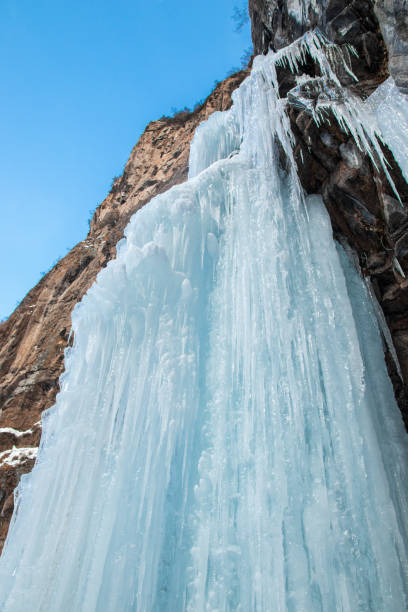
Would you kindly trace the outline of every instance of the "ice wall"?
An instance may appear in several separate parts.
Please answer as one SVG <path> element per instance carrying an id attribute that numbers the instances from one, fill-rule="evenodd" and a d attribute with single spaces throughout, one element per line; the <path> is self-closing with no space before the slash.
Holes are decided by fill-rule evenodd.
<path id="1" fill-rule="evenodd" d="M 373 114 L 380 129 L 380 133 L 391 150 L 401 169 L 407 182 L 408 180 L 408 96 L 400 91 L 391 76 L 385 82 L 381 84 L 369 98 L 366 105 Z"/>
<path id="2" fill-rule="evenodd" d="M 399 611 L 407 608 L 408 579 L 407 490 L 408 446 L 385 367 L 380 336 L 365 285 L 333 240 L 329 220 L 319 196 L 303 198 L 293 162 L 290 127 L 276 83 L 275 55 L 255 59 L 251 76 L 236 90 L 231 111 L 215 114 L 198 129 L 192 146 L 189 182 L 155 198 L 132 218 L 115 260 L 108 265 L 73 313 L 74 347 L 66 355 L 66 368 L 56 405 L 44 417 L 44 430 L 35 470 L 19 486 L 14 517 L 0 565 L 0 609 L 5 612 L 182 611 L 301 612 L 328 611 Z M 282 148 L 287 156 L 285 171 L 279 164 Z"/>

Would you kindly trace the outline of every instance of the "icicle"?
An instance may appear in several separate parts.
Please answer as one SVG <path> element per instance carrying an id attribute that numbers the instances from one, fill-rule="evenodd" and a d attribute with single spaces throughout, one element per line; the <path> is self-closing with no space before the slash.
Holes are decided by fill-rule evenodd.
<path id="1" fill-rule="evenodd" d="M 395 257 L 394 256 L 393 263 L 394 261 L 394 266 L 395 268 L 402 278 L 406 279 L 406 276 L 397 258 Z"/>
<path id="2" fill-rule="evenodd" d="M 391 334 L 384 316 L 384 314 L 379 304 L 374 292 L 370 278 L 365 278 L 365 282 L 367 287 L 367 290 L 373 305 L 373 309 L 381 332 L 384 338 L 385 343 L 388 349 L 392 359 L 394 363 L 398 374 L 401 380 L 403 381 L 403 377 L 399 361 L 392 338 Z"/>
<path id="3" fill-rule="evenodd" d="M 362 101 L 356 96 L 342 87 L 337 75 L 337 70 L 343 68 L 354 80 L 359 81 L 351 69 L 351 55 L 357 56 L 355 49 L 350 45 L 339 46 L 327 40 L 319 30 L 315 29 L 312 33 L 308 32 L 292 44 L 274 54 L 270 53 L 271 59 L 276 65 L 287 66 L 295 73 L 299 71 L 308 53 L 319 69 L 322 76 L 315 78 L 308 78 L 309 83 L 316 82 L 327 83 L 328 99 L 323 100 L 316 108 L 312 107 L 309 110 L 317 126 L 328 121 L 330 114 L 334 116 L 341 130 L 350 135 L 360 150 L 369 155 L 374 166 L 378 171 L 378 160 L 396 196 L 400 202 L 400 197 L 387 168 L 387 163 L 380 145 L 382 139 L 380 127 L 376 117 Z M 298 86 L 304 84 L 307 80 L 301 80 Z"/>

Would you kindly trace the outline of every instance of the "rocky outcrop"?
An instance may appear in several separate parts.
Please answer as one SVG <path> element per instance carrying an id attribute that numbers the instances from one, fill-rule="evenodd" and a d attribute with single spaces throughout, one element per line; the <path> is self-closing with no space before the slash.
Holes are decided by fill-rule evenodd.
<path id="1" fill-rule="evenodd" d="M 285 46 L 309 30 L 317 27 L 332 41 L 338 44 L 348 42 L 353 44 L 360 55 L 355 67 L 360 74 L 367 70 L 375 76 L 381 68 L 381 63 L 389 71 L 399 86 L 407 87 L 408 81 L 408 8 L 405 0 L 313 0 L 249 0 L 249 9 L 252 26 L 252 37 L 256 54 L 263 53 L 270 48 L 276 50 Z M 383 54 L 387 48 L 388 58 Z"/>
<path id="2" fill-rule="evenodd" d="M 307 193 L 321 193 L 330 215 L 335 236 L 341 241 L 346 241 L 358 255 L 363 274 L 370 278 L 376 296 L 385 316 L 399 363 L 392 359 L 388 348 L 385 349 L 388 368 L 405 422 L 408 427 L 408 281 L 405 277 L 408 273 L 408 187 L 391 153 L 384 151 L 391 168 L 390 172 L 403 203 L 402 207 L 383 172 L 378 170 L 368 156 L 362 154 L 355 145 L 336 125 L 335 120 L 317 127 L 310 113 L 319 96 L 319 75 L 313 65 L 306 64 L 303 71 L 312 78 L 298 87 L 292 74 L 282 68 L 279 74 L 281 95 L 289 98 L 291 123 L 296 139 L 295 155 L 302 184 Z M 379 0 L 372 2 L 365 0 L 323 0 L 319 2 L 302 0 L 249 0 L 249 7 L 252 20 L 252 33 L 256 53 L 264 53 L 270 48 L 277 49 L 287 45 L 309 29 L 317 27 L 331 40 L 341 46 L 352 44 L 359 56 L 351 59 L 352 69 L 359 79 L 356 85 L 347 74 L 341 75 L 342 86 L 350 92 L 364 99 L 391 74 L 402 88 L 406 85 L 408 77 L 408 48 L 406 44 L 408 29 L 408 5 L 402 0 Z"/>
<path id="3" fill-rule="evenodd" d="M 374 9 L 379 21 L 382 34 L 388 50 L 389 60 L 389 70 L 398 86 L 408 94 L 408 8 L 406 0 L 375 0 Z"/>
<path id="4" fill-rule="evenodd" d="M 276 50 L 286 46 L 307 31 L 317 27 L 333 42 L 340 45 L 347 43 L 352 44 L 358 53 L 358 58 L 352 58 L 352 68 L 366 92 L 371 92 L 379 82 L 388 76 L 388 55 L 373 2 L 369 0 L 321 0 L 317 2 L 310 0 L 249 0 L 249 7 L 252 23 L 252 34 L 255 54 L 264 53 L 270 48 Z"/>
<path id="5" fill-rule="evenodd" d="M 70 341 L 71 313 L 73 308 L 94 281 L 98 273 L 115 255 L 115 248 L 131 216 L 153 197 L 187 178 L 189 149 L 191 140 L 197 125 L 216 110 L 226 110 L 231 104 L 231 93 L 248 73 L 242 71 L 220 83 L 205 102 L 191 113 L 181 112 L 171 118 L 163 118 L 149 124 L 132 152 L 121 177 L 115 180 L 110 193 L 94 214 L 87 238 L 75 246 L 28 294 L 7 321 L 0 326 L 0 551 L 3 545 L 13 509 L 13 492 L 21 476 L 32 469 L 41 432 L 40 423 L 41 413 L 55 403 L 59 377 L 63 369 L 64 351 Z"/>

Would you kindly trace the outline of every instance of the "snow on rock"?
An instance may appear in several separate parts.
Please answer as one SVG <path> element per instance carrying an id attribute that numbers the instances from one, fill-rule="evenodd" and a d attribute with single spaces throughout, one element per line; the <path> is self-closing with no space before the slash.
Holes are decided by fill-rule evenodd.
<path id="1" fill-rule="evenodd" d="M 34 427 L 24 431 L 20 431 L 13 428 L 9 427 L 0 428 L 0 435 L 3 434 L 10 434 L 18 438 L 25 436 L 30 435 L 34 433 L 34 429 L 41 426 L 40 422 L 37 423 L 32 426 Z"/>
<path id="2" fill-rule="evenodd" d="M 28 460 L 32 460 L 37 458 L 38 448 L 36 447 L 16 448 L 15 445 L 11 450 L 7 450 L 0 453 L 0 467 L 4 465 L 15 467 L 26 462 Z"/>

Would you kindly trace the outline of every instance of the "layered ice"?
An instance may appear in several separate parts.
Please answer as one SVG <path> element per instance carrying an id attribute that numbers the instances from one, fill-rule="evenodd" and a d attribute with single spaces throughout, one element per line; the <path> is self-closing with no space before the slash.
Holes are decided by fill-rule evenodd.
<path id="1" fill-rule="evenodd" d="M 17 494 L 15 513 L 0 565 L 0 609 L 5 612 L 204 611 L 278 612 L 397 611 L 408 609 L 407 441 L 384 362 L 382 343 L 368 289 L 343 251 L 333 241 L 329 218 L 319 196 L 303 197 L 293 160 L 291 132 L 284 101 L 279 99 L 275 68 L 276 56 L 256 57 L 251 74 L 234 94 L 231 110 L 211 116 L 197 131 L 192 145 L 189 181 L 155 198 L 132 218 L 116 256 L 73 312 L 74 347 L 66 352 L 66 367 L 56 405 L 44 415 L 41 445 L 33 473 L 23 478 Z M 279 167 L 282 147 L 287 157 L 287 169 Z"/>
<path id="2" fill-rule="evenodd" d="M 374 115 L 379 127 L 383 139 L 391 150 L 401 169 L 406 180 L 408 181 L 408 96 L 401 91 L 390 76 L 385 82 L 380 85 L 367 101 L 367 106 Z"/>

